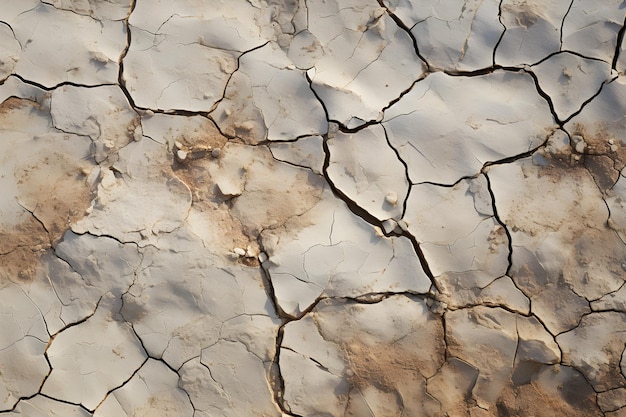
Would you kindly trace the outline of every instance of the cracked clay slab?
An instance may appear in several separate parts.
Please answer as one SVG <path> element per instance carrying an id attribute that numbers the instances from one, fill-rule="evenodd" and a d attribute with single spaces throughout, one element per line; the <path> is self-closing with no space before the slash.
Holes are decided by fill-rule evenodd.
<path id="1" fill-rule="evenodd" d="M 626 408 L 626 103 L 623 0 L 106 0 L 0 0 L 0 416 L 57 417 L 431 417 L 570 416 L 624 417 Z"/>

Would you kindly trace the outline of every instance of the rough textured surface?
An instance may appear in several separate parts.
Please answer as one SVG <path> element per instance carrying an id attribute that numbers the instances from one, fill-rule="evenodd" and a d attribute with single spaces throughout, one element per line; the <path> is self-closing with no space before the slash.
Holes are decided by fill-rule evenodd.
<path id="1" fill-rule="evenodd" d="M 622 0 L 326 0 L 27 0 L 0 2 L 0 415 L 38 417 L 164 417 L 622 416 L 626 414 L 626 92 L 625 14 Z"/>

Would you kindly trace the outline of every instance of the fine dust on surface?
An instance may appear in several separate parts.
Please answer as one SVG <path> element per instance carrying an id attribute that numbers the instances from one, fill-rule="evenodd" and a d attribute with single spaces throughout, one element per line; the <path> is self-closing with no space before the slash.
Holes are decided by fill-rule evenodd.
<path id="1" fill-rule="evenodd" d="M 522 159 L 513 163 L 490 168 L 488 175 L 492 181 L 496 206 L 501 219 L 511 232 L 513 249 L 510 275 L 520 290 L 531 299 L 531 311 L 539 317 L 553 335 L 571 329 L 577 325 L 582 315 L 590 312 L 588 303 L 620 288 L 623 284 L 623 271 L 621 266 L 626 260 L 626 249 L 616 232 L 608 227 L 609 213 L 604 197 L 608 191 L 586 165 L 587 152 L 603 152 L 602 143 L 608 139 L 588 134 L 584 136 L 587 147 L 575 143 L 572 135 L 556 132 L 544 147 L 531 158 Z M 619 161 L 621 149 L 613 152 L 604 147 Z"/>
<path id="2" fill-rule="evenodd" d="M 572 138 L 577 137 L 582 137 L 586 145 L 583 151 L 584 155 L 582 159 L 585 167 L 591 174 L 600 189 L 605 193 L 617 182 L 620 172 L 626 165 L 626 148 L 621 141 L 610 133 L 606 126 L 600 124 L 590 127 L 578 123 L 573 126 Z"/>
<path id="3" fill-rule="evenodd" d="M 502 10 L 507 12 L 516 17 L 516 21 L 519 26 L 528 29 L 535 25 L 542 17 L 542 11 L 538 3 L 531 3 L 525 0 L 515 0 L 502 5 Z"/>
<path id="4" fill-rule="evenodd" d="M 17 225 L 13 231 L 0 231 L 0 239 L 2 243 L 0 251 L 0 285 L 7 281 L 28 283 L 33 281 L 41 268 L 41 258 L 51 246 L 49 241 L 47 232 L 43 229 L 39 223 L 29 220 Z M 3 249 L 10 243 L 19 241 L 26 242 L 22 245 L 18 245 L 6 251 Z"/>
<path id="5" fill-rule="evenodd" d="M 251 243 L 249 238 L 244 234 L 241 222 L 230 213 L 228 202 L 221 198 L 210 173 L 210 167 L 219 163 L 219 159 L 228 140 L 225 136 L 221 134 L 211 121 L 207 120 L 203 125 L 204 131 L 198 131 L 188 132 L 177 137 L 176 143 L 172 146 L 173 158 L 172 172 L 192 191 L 192 210 L 190 217 L 196 215 L 207 222 L 207 227 L 203 228 L 204 232 L 211 235 L 203 236 L 205 242 L 219 246 L 222 251 L 227 253 L 237 247 L 245 249 Z M 244 262 L 253 267 L 256 262 L 256 258 L 244 258 Z M 186 153 L 185 158 L 181 159 L 177 154 L 181 150 Z"/>
<path id="6" fill-rule="evenodd" d="M 539 162 L 524 160 L 518 165 L 524 181 L 523 191 L 511 199 L 520 203 L 511 205 L 510 217 L 510 225 L 513 231 L 521 231 L 532 236 L 539 232 L 548 229 L 562 233 L 569 231 L 572 238 L 579 236 L 584 228 L 597 226 L 602 223 L 599 219 L 609 214 L 603 206 L 602 199 L 593 177 L 585 165 L 585 155 L 578 154 L 570 147 L 558 147 L 549 142 L 546 147 L 537 152 Z M 534 199 L 527 200 L 529 192 L 535 194 L 537 189 L 551 190 L 558 194 L 568 194 L 563 206 L 568 210 L 548 210 L 556 196 L 540 195 Z M 546 211 L 548 217 L 537 217 L 530 213 Z M 517 169 L 510 165 L 506 169 Z"/>
<path id="7" fill-rule="evenodd" d="M 258 243 L 259 234 L 264 230 L 282 226 L 289 220 L 304 213 L 314 206 L 320 200 L 322 178 L 313 174 L 308 170 L 295 167 L 275 160 L 267 147 L 263 145 L 253 146 L 240 144 L 223 136 L 212 123 L 206 123 L 206 131 L 179 137 L 172 150 L 174 154 L 183 149 L 185 158 L 174 157 L 173 173 L 188 186 L 192 193 L 192 204 L 189 221 L 194 227 L 194 233 L 198 233 L 206 244 L 222 254 L 228 254 L 233 257 L 233 248 L 243 249 L 247 255 L 239 257 L 241 262 L 249 266 L 259 266 L 257 257 L 261 249 Z"/>
<path id="8" fill-rule="evenodd" d="M 584 416 L 603 416 L 596 403 L 596 393 L 580 373 L 568 367 L 555 365 L 546 367 L 540 371 L 530 383 L 517 386 L 510 386 L 506 387 L 497 403 L 497 415 L 503 417 L 512 417 L 524 415 L 536 416 L 566 417 L 579 415 L 584 410 Z"/>
<path id="9" fill-rule="evenodd" d="M 3 183 L 5 197 L 3 217 L 0 221 L 0 280 L 32 281 L 39 266 L 41 255 L 56 244 L 72 223 L 84 217 L 93 196 L 92 187 L 87 180 L 87 174 L 94 165 L 90 157 L 91 144 L 88 139 L 56 131 L 48 121 L 50 117 L 49 112 L 43 105 L 29 100 L 12 97 L 0 104 L 0 148 L 2 152 L 0 163 L 4 170 L 0 172 L 0 179 Z M 19 123 L 33 124 L 33 135 L 28 132 L 19 134 Z"/>
<path id="10" fill-rule="evenodd" d="M 362 304 L 351 302 L 338 302 L 331 299 L 321 302 L 313 313 L 319 330 L 324 339 L 339 346 L 343 353 L 346 366 L 344 376 L 350 387 L 345 416 L 362 416 L 364 410 L 375 406 L 374 415 L 439 415 L 440 403 L 427 392 L 426 382 L 443 365 L 445 358 L 444 328 L 441 317 L 429 311 L 424 300 L 400 296 L 394 296 L 374 304 Z"/>
<path id="11" fill-rule="evenodd" d="M 538 187 L 547 191 L 553 187 L 556 194 L 561 190 L 570 190 L 571 195 L 577 196 L 569 204 L 565 203 L 557 210 L 553 210 L 544 218 L 553 220 L 542 225 L 541 235 L 559 235 L 565 253 L 569 250 L 569 256 L 562 257 L 560 268 L 566 283 L 572 286 L 577 293 L 591 299 L 604 295 L 587 293 L 581 288 L 589 288 L 591 280 L 597 281 L 599 276 L 612 283 L 613 288 L 597 283 L 599 289 L 608 292 L 616 290 L 622 284 L 626 257 L 626 249 L 615 232 L 609 228 L 609 213 L 603 200 L 619 178 L 619 174 L 626 164 L 626 148 L 600 125 L 591 130 L 577 123 L 570 138 L 570 146 L 557 149 L 551 148 L 551 143 L 539 153 L 550 162 L 546 165 L 534 166 L 527 170 L 529 181 L 535 183 Z M 513 222 L 513 227 L 524 229 L 523 223 L 516 220 L 525 218 L 519 214 Z M 576 148 L 576 141 L 580 138 L 585 141 L 584 149 Z M 526 208 L 523 202 L 518 209 L 522 211 Z M 535 220 L 535 225 L 541 223 L 541 220 Z M 536 171 L 536 177 L 531 171 Z"/>
<path id="12" fill-rule="evenodd" d="M 361 344 L 357 339 L 344 344 L 343 348 L 348 360 L 350 371 L 347 379 L 351 386 L 346 416 L 360 416 L 357 412 L 358 408 L 359 398 L 367 392 L 385 393 L 389 414 L 384 415 L 401 415 L 410 411 L 427 410 L 429 415 L 433 415 L 438 408 L 437 401 L 427 393 L 425 376 L 421 373 L 432 365 L 425 363 L 428 359 L 422 357 L 416 351 L 406 347 L 383 343 L 376 345 Z M 443 347 L 441 351 L 443 360 Z"/>
<path id="13" fill-rule="evenodd" d="M 92 196 L 91 187 L 87 184 L 86 177 L 70 158 L 57 151 L 50 155 L 44 155 L 29 163 L 18 167 L 15 172 L 15 177 L 19 179 L 17 183 L 22 204 L 34 213 L 39 220 L 44 224 L 52 242 L 57 241 L 69 227 L 73 223 L 85 216 L 86 210 L 90 205 Z"/>

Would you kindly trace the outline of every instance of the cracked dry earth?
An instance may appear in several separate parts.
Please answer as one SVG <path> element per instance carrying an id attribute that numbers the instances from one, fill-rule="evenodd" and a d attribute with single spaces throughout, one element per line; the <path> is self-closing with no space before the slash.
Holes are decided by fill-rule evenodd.
<path id="1" fill-rule="evenodd" d="M 626 416 L 626 56 L 623 45 L 626 3 L 621 0 L 135 0 L 1 0 L 0 9 L 0 416 L 129 417 L 354 416 Z"/>

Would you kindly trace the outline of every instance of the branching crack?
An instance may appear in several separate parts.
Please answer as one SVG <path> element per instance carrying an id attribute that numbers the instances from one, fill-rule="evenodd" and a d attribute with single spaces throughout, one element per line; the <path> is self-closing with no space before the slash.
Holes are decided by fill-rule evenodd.
<path id="1" fill-rule="evenodd" d="M 383 0 L 377 0 L 379 5 L 386 10 L 387 13 L 402 30 L 405 31 L 412 41 L 415 53 L 419 58 L 426 66 L 428 71 L 430 70 L 430 66 L 426 60 L 419 51 L 419 48 L 417 40 L 415 36 L 410 29 L 396 14 L 392 12 L 389 8 L 384 2 Z"/>

